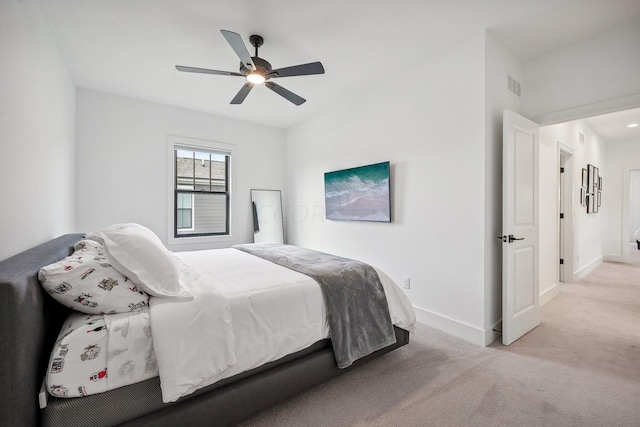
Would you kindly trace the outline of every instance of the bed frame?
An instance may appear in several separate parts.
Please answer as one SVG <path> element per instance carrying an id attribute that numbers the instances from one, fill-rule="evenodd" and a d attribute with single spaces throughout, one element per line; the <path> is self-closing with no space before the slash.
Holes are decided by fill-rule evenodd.
<path id="1" fill-rule="evenodd" d="M 0 407 L 0 419 L 5 426 L 38 426 L 129 425 L 133 426 L 206 425 L 226 426 L 235 424 L 256 413 L 409 342 L 409 332 L 395 327 L 397 343 L 357 361 L 347 369 L 337 368 L 329 340 L 323 340 L 306 349 L 260 367 L 221 381 L 169 404 L 162 403 L 158 377 L 97 395 L 80 398 L 62 399 L 48 396 L 47 408 L 39 409 L 38 399 L 53 343 L 69 310 L 51 298 L 38 283 L 37 274 L 41 267 L 55 262 L 71 254 L 75 243 L 82 238 L 84 234 L 68 234 L 47 242 L 0 262 Z"/>

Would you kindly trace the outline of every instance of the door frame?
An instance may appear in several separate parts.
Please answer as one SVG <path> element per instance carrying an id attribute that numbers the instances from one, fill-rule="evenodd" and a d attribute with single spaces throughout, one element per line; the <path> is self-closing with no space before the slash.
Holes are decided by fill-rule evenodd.
<path id="1" fill-rule="evenodd" d="M 622 207 L 621 241 L 621 246 L 622 262 L 626 263 L 630 262 L 630 255 L 628 235 L 631 220 L 630 217 L 630 206 L 631 190 L 630 179 L 631 171 L 635 171 L 640 170 L 640 166 L 636 167 L 624 168 L 623 173 Z"/>
<path id="2" fill-rule="evenodd" d="M 575 210 L 575 194 L 573 182 L 574 172 L 573 156 L 574 152 L 572 148 L 559 141 L 557 142 L 558 200 L 557 212 L 559 247 L 559 258 L 563 258 L 564 263 L 562 268 L 558 262 L 558 282 L 570 283 L 574 281 L 574 256 L 573 245 L 574 225 L 573 221 Z M 564 213 L 564 219 L 560 220 L 560 213 Z M 564 174 L 559 173 L 562 166 L 564 169 Z"/>

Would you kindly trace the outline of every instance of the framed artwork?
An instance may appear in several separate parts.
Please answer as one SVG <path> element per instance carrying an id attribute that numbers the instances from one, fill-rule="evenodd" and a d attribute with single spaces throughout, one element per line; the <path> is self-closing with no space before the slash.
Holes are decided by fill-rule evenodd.
<path id="1" fill-rule="evenodd" d="M 325 191 L 325 201 L 326 219 L 331 220 L 391 222 L 390 177 L 390 164 L 388 161 L 380 163 L 324 173 Z"/>
<path id="2" fill-rule="evenodd" d="M 597 213 L 601 205 L 601 201 L 602 179 L 599 174 L 599 168 L 593 165 L 588 164 L 586 169 L 582 168 L 582 179 L 581 200 L 581 204 L 587 208 L 587 213 Z M 584 179 L 586 174 L 586 180 Z"/>
<path id="3" fill-rule="evenodd" d="M 587 164 L 588 174 L 588 179 L 587 186 L 589 193 L 591 193 L 593 188 L 594 188 L 594 183 L 598 181 L 595 180 L 596 168 L 594 165 L 589 164 L 588 166 Z"/>

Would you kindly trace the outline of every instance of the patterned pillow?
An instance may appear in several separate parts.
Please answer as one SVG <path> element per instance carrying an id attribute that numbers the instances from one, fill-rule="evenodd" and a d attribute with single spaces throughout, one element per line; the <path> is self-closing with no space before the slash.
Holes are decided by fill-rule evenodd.
<path id="1" fill-rule="evenodd" d="M 104 249 L 100 243 L 86 239 L 78 242 L 74 247 L 74 253 L 62 260 L 44 267 L 39 271 L 38 278 L 42 286 L 52 297 L 65 306 L 87 314 L 110 314 L 137 311 L 148 306 L 149 295 L 139 290 L 135 283 L 131 281 L 111 265 Z"/>
<path id="2" fill-rule="evenodd" d="M 76 397 L 108 391 L 107 367 L 108 340 L 108 331 L 104 315 L 88 315 L 81 313 L 72 313 L 64 323 L 53 350 L 51 354 L 46 377 L 47 387 L 50 394 L 59 397 Z"/>
<path id="3" fill-rule="evenodd" d="M 91 315 L 75 312 L 71 313 L 63 325 L 51 354 L 46 376 L 46 382 L 49 393 L 58 397 L 80 397 L 103 392 L 158 376 L 157 362 L 153 348 L 148 308 L 141 311 L 110 315 Z"/>

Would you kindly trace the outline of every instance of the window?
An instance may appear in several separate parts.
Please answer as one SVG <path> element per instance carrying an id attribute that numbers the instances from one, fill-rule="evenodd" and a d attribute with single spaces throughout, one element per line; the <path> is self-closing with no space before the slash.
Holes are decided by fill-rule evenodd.
<path id="1" fill-rule="evenodd" d="M 189 194 L 179 193 L 177 196 L 177 207 L 176 218 L 177 224 L 176 226 L 178 230 L 193 230 L 193 195 Z"/>
<path id="2" fill-rule="evenodd" d="M 230 151 L 211 149 L 207 147 L 180 145 L 173 143 L 173 188 L 174 192 L 173 205 L 173 235 L 175 239 L 190 237 L 230 235 L 230 198 L 229 174 L 230 156 Z"/>

